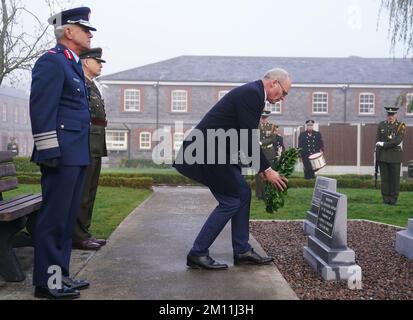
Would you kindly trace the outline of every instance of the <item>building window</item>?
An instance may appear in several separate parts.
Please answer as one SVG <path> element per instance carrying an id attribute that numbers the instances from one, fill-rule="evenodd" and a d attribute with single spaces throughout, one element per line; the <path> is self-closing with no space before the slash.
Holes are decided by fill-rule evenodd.
<path id="1" fill-rule="evenodd" d="M 374 114 L 375 108 L 375 95 L 372 93 L 361 93 L 359 96 L 359 114 Z"/>
<path id="2" fill-rule="evenodd" d="M 141 103 L 140 90 L 136 89 L 126 89 L 124 92 L 124 111 L 131 112 L 139 112 Z"/>
<path id="3" fill-rule="evenodd" d="M 177 151 L 181 148 L 184 138 L 184 134 L 182 133 L 174 133 L 173 140 L 174 150 Z"/>
<path id="4" fill-rule="evenodd" d="M 229 91 L 230 90 L 222 90 L 218 92 L 218 101 L 222 99 L 224 95 L 225 96 Z"/>
<path id="5" fill-rule="evenodd" d="M 151 133 L 149 132 L 141 132 L 140 135 L 140 149 L 149 150 L 151 149 Z"/>
<path id="6" fill-rule="evenodd" d="M 106 133 L 106 141 L 107 149 L 110 150 L 118 150 L 122 151 L 123 150 L 127 150 L 128 145 L 127 142 L 127 132 L 125 131 L 119 131 L 107 130 Z"/>
<path id="7" fill-rule="evenodd" d="M 16 106 L 14 109 L 14 122 L 17 123 L 18 123 L 18 115 L 19 117 L 18 109 Z"/>
<path id="8" fill-rule="evenodd" d="M 188 104 L 188 94 L 186 90 L 175 90 L 171 92 L 171 111 L 174 112 L 187 112 Z"/>
<path id="9" fill-rule="evenodd" d="M 7 105 L 3 105 L 2 108 L 2 120 L 3 122 L 7 122 Z"/>
<path id="10" fill-rule="evenodd" d="M 28 113 L 26 109 L 23 109 L 23 123 L 26 124 L 28 123 Z"/>
<path id="11" fill-rule="evenodd" d="M 413 93 L 410 93 L 406 95 L 406 114 L 411 115 L 413 115 Z"/>
<path id="12" fill-rule="evenodd" d="M 267 101 L 266 103 L 266 107 L 264 107 L 272 113 L 270 114 L 280 114 L 281 112 L 281 101 L 278 102 L 274 104 L 272 104 Z"/>
<path id="13" fill-rule="evenodd" d="M 328 93 L 326 92 L 314 92 L 313 95 L 313 113 L 328 113 Z"/>

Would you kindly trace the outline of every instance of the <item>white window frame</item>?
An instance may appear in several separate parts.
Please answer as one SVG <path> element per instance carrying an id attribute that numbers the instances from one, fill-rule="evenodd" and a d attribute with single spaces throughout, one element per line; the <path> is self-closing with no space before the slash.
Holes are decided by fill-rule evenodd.
<path id="1" fill-rule="evenodd" d="M 410 113 L 409 111 L 408 108 L 409 103 L 413 100 L 413 93 L 410 93 L 406 94 L 406 115 L 413 115 L 413 107 Z"/>
<path id="2" fill-rule="evenodd" d="M 2 120 L 3 122 L 7 122 L 7 114 L 8 108 L 6 104 L 5 103 L 2 107 Z"/>
<path id="3" fill-rule="evenodd" d="M 361 92 L 359 95 L 359 115 L 374 115 L 375 113 L 375 94 L 371 92 Z M 363 101 L 362 103 L 362 96 L 366 96 L 373 97 L 373 101 Z M 364 111 L 362 113 L 362 106 L 363 108 L 363 109 L 368 108 L 369 110 L 368 112 Z"/>
<path id="4" fill-rule="evenodd" d="M 279 101 L 274 104 L 272 104 L 267 101 L 266 104 L 265 108 L 271 112 L 271 114 L 281 114 L 282 112 L 282 103 L 283 102 Z"/>
<path id="5" fill-rule="evenodd" d="M 106 130 L 106 142 L 107 150 L 114 151 L 124 151 L 128 149 L 128 132 L 124 130 Z M 112 134 L 119 134 L 119 139 L 121 135 L 125 136 L 121 139 L 116 140 L 112 138 Z"/>
<path id="6" fill-rule="evenodd" d="M 134 89 L 130 88 L 132 89 L 125 89 L 124 92 L 124 103 L 123 110 L 126 112 L 140 112 L 141 110 L 141 90 L 139 89 Z M 134 97 L 127 97 L 128 93 L 130 95 L 132 94 L 137 96 Z"/>
<path id="7" fill-rule="evenodd" d="M 173 145 L 174 151 L 179 151 L 179 150 L 181 147 L 185 137 L 185 134 L 181 132 L 175 132 L 173 136 Z"/>
<path id="8" fill-rule="evenodd" d="M 312 113 L 315 114 L 328 114 L 329 108 L 328 104 L 328 100 L 329 96 L 328 97 L 328 92 L 324 92 L 318 91 L 320 92 L 313 92 L 312 97 Z M 326 96 L 326 101 L 316 101 L 316 97 L 317 95 L 321 95 Z M 318 109 L 323 107 L 324 105 L 326 110 L 327 111 L 316 111 L 316 107 Z"/>
<path id="9" fill-rule="evenodd" d="M 188 112 L 188 91 L 186 90 L 172 90 L 171 93 L 171 112 L 176 113 L 183 113 Z M 177 97 L 174 97 L 175 94 L 183 94 L 185 95 L 184 99 L 179 99 L 178 101 Z M 179 107 L 179 109 L 178 109 L 176 104 L 181 104 L 185 107 L 183 108 Z"/>
<path id="10" fill-rule="evenodd" d="M 15 124 L 19 123 L 19 114 L 18 107 L 15 107 L 14 110 L 14 123 L 17 123 Z"/>
<path id="11" fill-rule="evenodd" d="M 152 144 L 152 133 L 147 131 L 141 131 L 139 135 L 139 145 L 141 150 L 151 150 Z M 144 135 L 148 135 L 148 138 L 143 138 Z"/>
<path id="12" fill-rule="evenodd" d="M 218 93 L 218 101 L 222 99 L 230 90 L 220 90 Z"/>

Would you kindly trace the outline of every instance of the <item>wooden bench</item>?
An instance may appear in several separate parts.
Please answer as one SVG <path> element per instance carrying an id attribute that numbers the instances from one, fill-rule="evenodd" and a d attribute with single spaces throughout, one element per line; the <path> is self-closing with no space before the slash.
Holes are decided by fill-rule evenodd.
<path id="1" fill-rule="evenodd" d="M 18 188 L 18 181 L 16 175 L 16 170 L 13 161 L 13 152 L 7 151 L 0 151 L 0 275 L 6 282 L 19 282 L 24 280 L 25 276 L 21 268 L 13 249 L 13 236 L 25 227 L 29 215 L 39 210 L 42 203 L 42 194 L 26 194 L 17 196 L 7 200 L 3 200 L 2 192 L 4 192 Z"/>

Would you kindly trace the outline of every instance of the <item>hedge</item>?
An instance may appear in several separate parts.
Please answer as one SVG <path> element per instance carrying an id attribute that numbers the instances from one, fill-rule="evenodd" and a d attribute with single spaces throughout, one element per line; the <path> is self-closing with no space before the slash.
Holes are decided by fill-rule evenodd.
<path id="1" fill-rule="evenodd" d="M 24 173 L 33 172 L 40 172 L 40 170 L 39 166 L 32 162 L 31 162 L 29 157 L 14 157 L 13 160 L 13 162 L 16 168 L 16 171 L 21 172 L 26 172 Z"/>
<path id="2" fill-rule="evenodd" d="M 137 177 L 133 178 L 113 177 L 109 177 L 101 176 L 99 180 L 99 185 L 101 186 L 120 187 L 124 187 L 142 189 L 151 189 L 153 185 L 153 179 L 150 177 Z M 32 175 L 27 175 L 18 175 L 18 179 L 19 183 L 24 184 L 40 184 L 40 175 L 30 174 Z"/>
<path id="3" fill-rule="evenodd" d="M 157 168 L 159 169 L 172 168 L 172 164 L 163 164 L 159 165 L 154 163 L 152 160 L 144 159 L 121 159 L 120 163 L 120 167 L 129 168 Z"/>

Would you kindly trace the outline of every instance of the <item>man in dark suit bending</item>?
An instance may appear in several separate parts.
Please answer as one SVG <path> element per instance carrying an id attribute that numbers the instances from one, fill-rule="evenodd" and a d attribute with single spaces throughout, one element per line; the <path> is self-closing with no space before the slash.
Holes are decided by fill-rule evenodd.
<path id="1" fill-rule="evenodd" d="M 251 197 L 251 190 L 241 173 L 241 167 L 234 160 L 234 140 L 238 140 L 235 146 L 236 154 L 248 154 L 263 180 L 267 180 L 280 190 L 285 189 L 288 181 L 273 170 L 258 144 L 258 136 L 256 132 L 266 101 L 273 104 L 284 99 L 291 86 L 291 80 L 289 75 L 285 70 L 277 68 L 267 72 L 262 80 L 251 82 L 230 91 L 209 111 L 185 140 L 174 164 L 175 168 L 183 175 L 205 185 L 209 188 L 219 204 L 210 215 L 198 235 L 187 257 L 187 265 L 192 268 L 211 269 L 224 269 L 229 266 L 217 262 L 209 256 L 209 248 L 230 219 L 232 226 L 232 242 L 235 265 L 248 264 L 267 264 L 272 262 L 273 258 L 259 256 L 253 249 L 249 243 L 249 216 Z M 223 139 L 214 137 L 210 138 L 210 132 L 214 132 L 218 135 L 229 134 Z M 229 133 L 237 133 L 237 139 L 231 139 Z M 247 137 L 247 144 L 243 143 L 243 138 Z"/>

